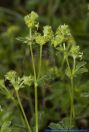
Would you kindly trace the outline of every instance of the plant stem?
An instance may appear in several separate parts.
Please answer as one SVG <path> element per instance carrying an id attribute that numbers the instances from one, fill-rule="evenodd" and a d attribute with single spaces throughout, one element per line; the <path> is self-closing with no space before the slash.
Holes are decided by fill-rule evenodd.
<path id="1" fill-rule="evenodd" d="M 32 61 L 33 70 L 34 74 L 34 81 L 35 95 L 35 114 L 36 128 L 36 132 L 38 132 L 38 99 L 37 86 L 37 81 L 36 74 L 35 65 L 33 53 L 32 46 L 32 42 L 30 41 L 30 49 Z M 30 28 L 30 40 L 32 39 L 32 32 Z"/>
<path id="2" fill-rule="evenodd" d="M 18 91 L 16 90 L 15 89 L 16 93 L 17 99 L 22 112 L 23 116 L 28 128 L 29 132 L 32 132 L 31 128 L 29 124 L 26 116 L 21 102 Z"/>
<path id="3" fill-rule="evenodd" d="M 18 108 L 17 102 L 13 96 L 11 91 L 10 91 L 5 87 L 3 87 L 4 89 L 10 97 L 13 102 L 16 106 L 18 110 L 20 116 L 23 124 L 25 127 L 25 122 L 23 118 L 22 114 L 19 107 Z"/>
<path id="4" fill-rule="evenodd" d="M 40 51 L 39 64 L 39 68 L 38 73 L 37 82 L 39 80 L 41 71 L 42 59 L 42 51 L 43 45 L 40 45 Z M 43 108 L 45 104 L 44 99 L 44 95 L 45 91 L 43 87 L 42 91 L 43 103 Z"/>
<path id="5" fill-rule="evenodd" d="M 72 128 L 73 121 L 75 117 L 74 110 L 74 88 L 73 79 L 73 75 L 71 74 L 70 82 L 71 86 L 70 87 L 70 92 L 69 90 L 70 94 L 70 128 Z M 68 58 L 66 58 L 67 65 L 71 73 L 71 71 L 70 65 L 68 59 Z M 73 70 L 75 67 L 75 62 L 74 60 Z"/>
<path id="6" fill-rule="evenodd" d="M 72 112 L 73 120 L 75 118 L 74 105 L 74 89 L 73 78 L 71 78 L 71 93 L 72 95 L 71 100 Z"/>
<path id="7" fill-rule="evenodd" d="M 35 83 L 35 112 L 36 124 L 36 132 L 38 132 L 38 100 L 37 87 L 37 83 Z"/>
<path id="8" fill-rule="evenodd" d="M 39 66 L 38 75 L 38 79 L 39 79 L 41 71 L 42 58 L 42 47 L 44 46 L 40 45 L 40 57 Z"/>
<path id="9" fill-rule="evenodd" d="M 73 59 L 73 72 L 75 70 L 76 60 L 75 56 Z M 73 100 L 73 104 L 74 102 L 74 84 L 72 83 L 73 84 L 72 87 Z M 73 117 L 75 120 L 75 110 L 73 106 Z M 73 79 L 72 81 L 74 82 Z"/>
<path id="10" fill-rule="evenodd" d="M 71 104 L 70 117 L 70 128 L 72 128 L 73 118 L 73 108 L 74 110 L 73 101 L 73 78 L 71 76 L 70 83 L 71 81 L 70 94 Z"/>

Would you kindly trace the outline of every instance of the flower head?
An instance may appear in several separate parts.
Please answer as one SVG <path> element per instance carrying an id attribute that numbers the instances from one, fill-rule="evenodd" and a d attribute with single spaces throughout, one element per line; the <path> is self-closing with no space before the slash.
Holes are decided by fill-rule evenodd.
<path id="1" fill-rule="evenodd" d="M 52 40 L 51 42 L 54 47 L 58 46 L 63 43 L 67 42 L 67 43 L 71 42 L 71 39 L 69 39 L 73 37 L 72 36 L 69 28 L 68 25 L 60 25 L 57 29 L 55 35 Z"/>
<path id="2" fill-rule="evenodd" d="M 37 44 L 44 45 L 46 42 L 46 40 L 44 36 L 39 33 L 36 33 L 35 40 Z"/>
<path id="3" fill-rule="evenodd" d="M 60 25 L 57 30 L 56 33 L 56 35 L 60 34 L 66 36 L 71 36 L 71 32 L 70 31 L 69 26 L 64 24 L 65 25 Z"/>
<path id="4" fill-rule="evenodd" d="M 43 32 L 44 36 L 48 42 L 53 36 L 53 34 L 52 27 L 47 25 L 43 27 Z"/>
<path id="5" fill-rule="evenodd" d="M 38 14 L 33 11 L 31 13 L 24 17 L 25 23 L 29 29 L 30 28 L 38 27 L 38 23 L 39 25 L 38 20 Z"/>
<path id="6" fill-rule="evenodd" d="M 43 29 L 43 34 L 36 32 L 35 36 L 35 40 L 37 44 L 43 45 L 47 43 L 49 41 L 50 41 L 53 35 L 53 32 L 51 26 L 44 26 Z"/>
<path id="7" fill-rule="evenodd" d="M 73 58 L 78 58 L 82 59 L 83 53 L 84 52 L 80 52 L 80 47 L 76 45 L 72 45 L 71 50 L 70 48 L 70 53 Z"/>

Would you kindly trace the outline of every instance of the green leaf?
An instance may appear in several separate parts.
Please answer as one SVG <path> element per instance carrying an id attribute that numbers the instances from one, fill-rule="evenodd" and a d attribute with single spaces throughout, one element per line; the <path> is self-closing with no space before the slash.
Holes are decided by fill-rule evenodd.
<path id="1" fill-rule="evenodd" d="M 1 132 L 11 132 L 11 127 L 10 129 L 11 121 L 5 121 L 2 126 L 1 128 Z"/>
<path id="2" fill-rule="evenodd" d="M 73 69 L 73 74 L 74 76 L 85 73 L 86 72 L 88 72 L 88 69 L 85 67 L 86 63 L 87 62 L 79 62 L 76 66 L 74 70 Z"/>
<path id="3" fill-rule="evenodd" d="M 89 92 L 85 93 L 87 92 L 83 93 L 79 96 L 86 98 L 89 98 Z"/>
<path id="4" fill-rule="evenodd" d="M 63 129 L 63 128 L 62 124 L 58 123 L 52 123 L 54 122 L 50 123 L 48 127 L 55 130 L 62 129 Z"/>
<path id="5" fill-rule="evenodd" d="M 22 79 L 24 85 L 31 86 L 31 85 L 33 82 L 33 77 L 31 76 L 23 76 Z"/>
<path id="6" fill-rule="evenodd" d="M 19 88 L 21 81 L 22 80 L 18 77 L 16 72 L 14 71 L 9 71 L 5 76 L 6 79 L 10 81 L 13 86 L 16 90 L 19 90 L 20 86 Z"/>
<path id="7" fill-rule="evenodd" d="M 76 71 L 77 71 L 82 67 L 86 65 L 86 62 L 79 62 L 76 66 Z"/>
<path id="8" fill-rule="evenodd" d="M 82 67 L 76 70 L 75 68 L 73 75 L 74 73 L 74 76 L 82 74 L 89 71 L 88 70 L 86 67 Z"/>
<path id="9" fill-rule="evenodd" d="M 50 125 L 48 127 L 55 130 L 62 129 L 69 129 L 70 127 L 70 119 L 67 117 L 65 118 L 61 121 L 57 123 L 50 123 Z M 72 129 L 74 125 L 75 124 L 72 124 Z M 73 123 L 73 122 L 72 121 L 72 123 Z"/>
<path id="10" fill-rule="evenodd" d="M 82 67 L 84 68 L 80 68 L 77 72 L 77 74 L 82 74 L 89 71 L 88 70 L 86 67 Z"/>

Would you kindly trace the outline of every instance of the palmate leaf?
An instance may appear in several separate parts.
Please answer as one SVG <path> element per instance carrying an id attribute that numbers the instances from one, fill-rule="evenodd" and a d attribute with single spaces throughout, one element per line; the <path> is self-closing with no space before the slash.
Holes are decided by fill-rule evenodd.
<path id="1" fill-rule="evenodd" d="M 80 68 L 77 72 L 76 74 L 78 74 L 76 75 L 82 74 L 89 71 L 88 70 L 86 67 L 82 67 L 84 68 Z"/>
<path id="2" fill-rule="evenodd" d="M 23 85 L 28 86 L 30 87 L 33 82 L 33 78 L 30 74 L 29 76 L 24 76 L 21 78 L 22 82 Z"/>
<path id="3" fill-rule="evenodd" d="M 31 41 L 32 43 L 34 41 L 35 37 L 35 36 L 34 34 L 31 38 L 28 36 L 22 37 L 18 37 L 15 39 L 23 43 L 20 44 L 24 44 L 29 45 Z M 35 43 L 33 43 L 33 44 L 34 44 Z"/>
<path id="4" fill-rule="evenodd" d="M 86 64 L 86 62 L 78 62 L 78 63 L 75 67 L 75 69 L 71 70 L 68 68 L 66 70 L 66 74 L 70 79 L 71 77 L 72 76 L 77 77 L 75 76 L 82 74 L 89 71 L 88 70 L 85 66 Z"/>
<path id="5" fill-rule="evenodd" d="M 16 90 L 19 90 L 20 78 L 18 77 L 16 72 L 14 71 L 11 71 L 7 72 L 7 74 L 5 76 L 6 79 L 10 81 L 10 82 Z"/>
<path id="6" fill-rule="evenodd" d="M 85 98 L 89 98 L 89 92 L 85 92 L 80 95 L 80 96 Z"/>
<path id="7" fill-rule="evenodd" d="M 10 81 L 10 82 L 13 86 L 15 89 L 16 90 L 18 90 L 25 87 L 26 86 L 31 86 L 31 85 L 33 82 L 33 77 L 31 75 L 27 76 L 23 75 L 25 76 L 19 77 L 18 74 L 14 71 L 9 71 L 5 76 L 6 79 Z"/>
<path id="8" fill-rule="evenodd" d="M 18 41 L 22 42 L 22 44 L 25 43 L 23 44 L 27 44 L 31 41 L 29 37 L 20 37 L 16 38 Z"/>
<path id="9" fill-rule="evenodd" d="M 88 69 L 85 67 L 86 63 L 87 62 L 79 62 L 76 66 L 74 72 L 73 71 L 74 76 L 85 73 L 86 72 L 88 72 Z"/>
<path id="10" fill-rule="evenodd" d="M 63 129 L 63 125 L 59 123 L 52 123 L 54 122 L 50 123 L 48 127 L 54 130 Z"/>
<path id="11" fill-rule="evenodd" d="M 86 65 L 86 62 L 82 61 L 83 62 L 80 62 L 76 65 L 76 69 L 77 71 L 82 67 Z"/>
<path id="12" fill-rule="evenodd" d="M 70 127 L 70 119 L 67 117 L 65 118 L 61 121 L 57 123 L 53 123 L 53 122 L 49 124 L 49 126 L 48 127 L 54 130 L 65 129 L 69 129 Z M 72 124 L 71 128 L 73 128 L 75 126 Z"/>
<path id="13" fill-rule="evenodd" d="M 11 132 L 11 127 L 10 129 L 11 121 L 5 121 L 2 126 L 0 132 Z"/>
<path id="14" fill-rule="evenodd" d="M 55 66 L 54 68 L 51 68 L 44 74 L 38 79 L 38 84 L 41 85 L 42 85 L 47 82 L 53 81 L 57 76 L 58 78 L 59 72 L 58 74 L 58 70 Z"/>

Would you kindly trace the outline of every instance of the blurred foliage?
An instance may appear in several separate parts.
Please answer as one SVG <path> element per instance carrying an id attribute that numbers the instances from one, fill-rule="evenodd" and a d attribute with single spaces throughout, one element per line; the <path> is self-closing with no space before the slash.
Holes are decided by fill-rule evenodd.
<path id="1" fill-rule="evenodd" d="M 61 24 L 67 24 L 70 26 L 72 34 L 84 53 L 84 60 L 87 61 L 87 68 L 89 71 L 89 29 L 88 31 L 89 25 L 89 16 L 88 1 L 86 0 L 28 0 L 17 0 L 13 1 L 9 0 L 6 1 L 4 0 L 0 2 L 0 79 L 10 70 L 14 70 L 20 75 L 29 75 L 29 73 L 33 74 L 31 63 L 31 59 L 28 48 L 17 41 L 18 36 L 26 36 L 27 32 L 23 19 L 23 16 L 33 10 L 37 12 L 41 16 L 40 19 L 41 25 L 47 24 L 52 25 L 54 29 Z M 43 78 L 39 82 L 39 87 L 38 91 L 39 97 L 39 122 L 40 132 L 49 125 L 51 129 L 52 128 L 59 128 L 59 122 L 66 117 L 69 113 L 69 96 L 67 92 L 68 90 L 69 84 L 64 77 L 64 71 L 58 68 L 60 64 L 59 60 L 61 60 L 61 55 L 55 55 L 55 50 L 49 47 L 44 46 L 43 51 L 43 56 L 44 60 L 43 63 L 42 72 Z M 84 76 L 76 78 L 75 81 L 75 107 L 77 115 L 76 120 L 77 128 L 89 128 L 89 73 L 85 73 Z M 16 105 L 11 102 L 10 98 L 7 94 L 3 94 L 3 91 L 1 91 L 1 83 L 0 86 L 0 124 L 1 132 L 5 132 L 4 128 L 8 129 L 8 132 L 12 131 L 25 132 L 26 130 L 21 121 L 22 117 L 19 116 L 20 114 L 18 109 Z M 27 88 L 21 90 L 20 94 L 25 111 L 29 121 L 31 121 L 31 125 L 35 128 L 34 124 L 35 120 L 34 113 L 34 98 L 33 89 L 30 89 L 27 85 Z M 10 90 L 11 94 L 15 94 L 10 83 L 7 79 L 4 79 L 4 85 L 8 87 L 8 90 Z M 34 46 L 34 51 L 36 59 L 36 64 L 38 64 L 38 58 L 39 48 Z M 50 66 L 56 66 L 52 69 L 50 69 Z M 25 96 L 27 93 L 28 97 Z M 51 63 L 49 63 L 49 58 Z M 50 122 L 55 122 L 53 124 Z M 33 87 L 33 84 L 30 86 Z M 27 109 L 30 108 L 30 111 Z M 52 70 L 55 72 L 50 71 Z"/>

